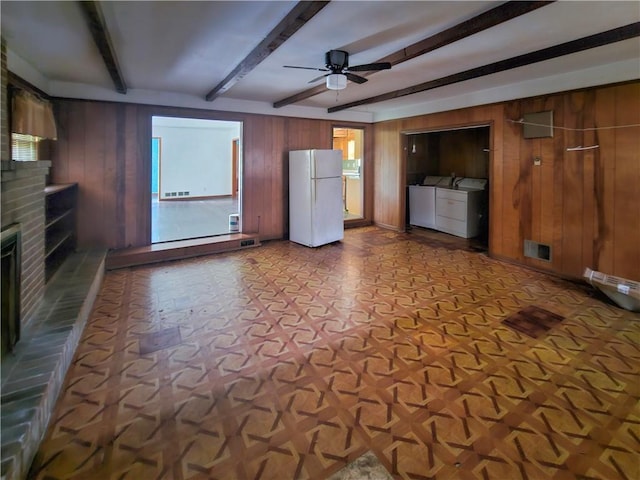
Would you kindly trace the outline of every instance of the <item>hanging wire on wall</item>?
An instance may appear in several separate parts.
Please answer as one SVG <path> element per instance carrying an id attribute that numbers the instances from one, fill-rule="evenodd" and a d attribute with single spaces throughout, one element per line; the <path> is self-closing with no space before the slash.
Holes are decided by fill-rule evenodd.
<path id="1" fill-rule="evenodd" d="M 630 125 L 608 126 L 600 127 L 578 128 L 574 128 L 552 125 L 552 128 L 557 129 L 571 131 L 583 131 L 581 132 L 591 131 L 606 130 L 624 128 L 640 127 L 640 124 L 628 124 Z M 541 124 L 530 122 L 526 122 L 522 119 L 519 120 L 505 119 L 509 122 L 519 124 L 544 127 L 550 127 L 546 124 Z"/>
<path id="2" fill-rule="evenodd" d="M 619 125 L 598 127 L 578 128 L 565 127 L 553 125 L 552 128 L 561 130 L 581 132 L 607 130 L 626 128 L 640 127 L 640 124 L 629 124 L 627 125 Z M 510 119 L 506 119 L 508 122 L 525 125 L 544 127 L 549 127 L 549 125 L 523 121 L 525 119 L 516 120 Z M 566 148 L 566 151 L 581 151 L 599 148 L 598 143 L 597 145 L 570 147 Z"/>
<path id="3" fill-rule="evenodd" d="M 566 151 L 581 151 L 594 149 L 599 148 L 599 145 L 597 143 L 596 145 L 588 146 L 583 147 L 583 146 L 572 147 L 568 147 L 567 146 Z"/>

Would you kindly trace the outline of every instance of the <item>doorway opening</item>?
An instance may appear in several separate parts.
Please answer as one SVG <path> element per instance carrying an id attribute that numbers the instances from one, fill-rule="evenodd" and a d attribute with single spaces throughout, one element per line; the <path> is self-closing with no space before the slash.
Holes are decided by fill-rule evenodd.
<path id="1" fill-rule="evenodd" d="M 478 250 L 487 249 L 489 240 L 489 185 L 491 130 L 490 124 L 434 131 L 405 133 L 404 144 L 406 172 L 406 228 L 425 228 L 468 239 Z"/>
<path id="2" fill-rule="evenodd" d="M 242 122 L 152 116 L 151 219 L 152 243 L 157 243 L 229 234 L 241 231 L 234 219 L 233 226 L 229 216 L 241 213 L 242 186 L 241 157 Z"/>
<path id="3" fill-rule="evenodd" d="M 364 218 L 364 184 L 363 180 L 364 136 L 364 129 L 339 127 L 333 127 L 333 149 L 342 150 L 343 166 L 342 174 L 343 188 L 343 202 L 344 220 L 360 219 Z"/>

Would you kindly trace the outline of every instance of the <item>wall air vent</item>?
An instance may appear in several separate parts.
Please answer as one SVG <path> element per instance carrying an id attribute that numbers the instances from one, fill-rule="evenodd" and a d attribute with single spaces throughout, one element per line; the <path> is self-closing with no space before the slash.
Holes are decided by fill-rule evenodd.
<path id="1" fill-rule="evenodd" d="M 551 246 L 529 240 L 524 240 L 524 256 L 526 257 L 538 259 L 550 262 L 552 257 L 551 252 Z"/>

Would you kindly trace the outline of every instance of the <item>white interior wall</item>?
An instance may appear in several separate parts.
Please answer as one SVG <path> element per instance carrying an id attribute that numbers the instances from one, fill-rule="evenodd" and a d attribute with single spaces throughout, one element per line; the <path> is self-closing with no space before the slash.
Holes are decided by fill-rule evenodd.
<path id="1" fill-rule="evenodd" d="M 232 139 L 240 137 L 240 124 L 236 122 L 226 122 L 207 120 L 154 117 L 152 135 L 161 138 L 160 151 L 160 199 L 169 199 L 231 195 L 232 157 Z M 174 196 L 166 196 L 170 192 L 179 192 Z"/>

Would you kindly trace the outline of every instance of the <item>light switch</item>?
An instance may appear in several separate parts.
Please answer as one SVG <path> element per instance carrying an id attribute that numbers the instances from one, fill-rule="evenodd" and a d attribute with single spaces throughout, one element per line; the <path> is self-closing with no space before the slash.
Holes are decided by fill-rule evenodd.
<path id="1" fill-rule="evenodd" d="M 540 166 L 541 164 L 541 157 L 536 157 L 538 156 L 534 157 L 534 165 L 536 166 Z"/>

